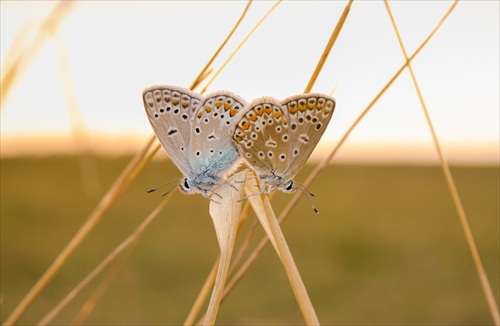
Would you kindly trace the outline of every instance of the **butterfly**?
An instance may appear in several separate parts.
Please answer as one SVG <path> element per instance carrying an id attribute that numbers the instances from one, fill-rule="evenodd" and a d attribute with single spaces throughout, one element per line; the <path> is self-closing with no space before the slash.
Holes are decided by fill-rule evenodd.
<path id="1" fill-rule="evenodd" d="M 200 193 L 205 197 L 212 198 L 214 187 L 226 181 L 224 177 L 239 161 L 240 155 L 231 137 L 237 122 L 241 115 L 240 111 L 247 102 L 239 96 L 229 91 L 217 91 L 204 97 L 190 90 L 175 86 L 153 86 L 143 90 L 143 100 L 145 109 L 151 125 L 156 135 L 170 159 L 184 175 L 180 188 L 187 194 Z"/>
<path id="2" fill-rule="evenodd" d="M 290 96 L 282 101 L 272 97 L 261 97 L 254 100 L 245 106 L 243 115 L 238 122 L 234 132 L 233 137 L 243 158 L 256 172 L 261 181 L 260 192 L 270 194 L 275 188 L 290 194 L 298 188 L 293 179 L 308 159 L 325 131 L 334 111 L 336 103 L 333 97 L 323 94 L 313 93 Z"/>

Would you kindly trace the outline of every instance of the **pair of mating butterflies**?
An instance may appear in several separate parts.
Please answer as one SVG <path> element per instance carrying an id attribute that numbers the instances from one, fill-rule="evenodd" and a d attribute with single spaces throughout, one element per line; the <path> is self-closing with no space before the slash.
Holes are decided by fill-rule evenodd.
<path id="1" fill-rule="evenodd" d="M 296 95 L 280 101 L 272 97 L 260 97 L 249 103 L 239 96 L 229 91 L 217 91 L 204 97 L 190 90 L 174 86 L 153 86 L 143 90 L 143 101 L 150 122 L 159 140 L 169 157 L 185 177 L 179 187 L 186 193 L 200 193 L 209 199 L 214 194 L 213 189 L 225 181 L 225 176 L 235 167 L 241 156 L 255 170 L 261 181 L 261 193 L 265 191 L 269 193 L 275 189 L 292 193 L 296 188 L 292 179 L 306 162 L 326 129 L 335 108 L 335 100 L 327 95 L 315 93 Z"/>

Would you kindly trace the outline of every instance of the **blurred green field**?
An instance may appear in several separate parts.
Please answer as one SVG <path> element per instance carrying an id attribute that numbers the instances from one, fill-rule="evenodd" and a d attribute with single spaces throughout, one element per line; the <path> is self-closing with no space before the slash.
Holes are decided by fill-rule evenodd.
<path id="1" fill-rule="evenodd" d="M 310 189 L 317 195 L 313 200 L 321 213 L 316 216 L 304 198 L 283 225 L 283 229 L 320 321 L 324 324 L 353 325 L 389 324 L 480 325 L 492 323 L 471 256 L 440 167 L 422 166 L 361 166 L 331 165 Z M 87 195 L 83 190 L 79 159 L 72 157 L 47 157 L 1 159 L 1 317 L 3 321 L 77 231 L 107 189 L 131 158 L 96 158 L 101 190 Z M 92 325 L 161 325 L 182 323 L 218 254 L 218 245 L 208 212 L 208 200 L 199 195 L 187 196 L 178 194 L 154 222 L 130 253 L 122 269 L 86 323 Z M 151 212 L 161 200 L 161 193 L 146 194 L 146 190 L 178 176 L 179 172 L 166 161 L 155 161 L 148 165 L 33 305 L 21 320 L 21 324 L 34 324 L 68 292 Z M 302 324 L 303 320 L 283 269 L 273 249 L 268 246 L 219 310 L 217 324 Z M 453 167 L 452 172 L 497 301 L 499 297 L 500 253 L 499 229 L 499 167 Z M 94 282 L 52 322 L 67 325 L 98 282 Z M 283 208 L 290 196 L 279 193 L 273 201 L 277 214 Z M 304 180 L 313 167 L 306 166 L 296 180 Z M 263 232 L 260 228 L 252 246 L 262 239 Z M 246 234 L 253 219 L 253 214 L 242 233 Z"/>

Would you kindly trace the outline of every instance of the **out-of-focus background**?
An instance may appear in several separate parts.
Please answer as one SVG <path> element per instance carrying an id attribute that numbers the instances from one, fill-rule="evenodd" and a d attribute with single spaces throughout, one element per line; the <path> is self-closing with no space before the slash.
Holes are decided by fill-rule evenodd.
<path id="1" fill-rule="evenodd" d="M 2 84 L 1 129 L 1 318 L 2 322 L 64 247 L 135 153 L 145 144 L 152 132 L 142 107 L 141 90 L 155 83 L 188 87 L 238 19 L 247 2 L 77 2 L 67 4 L 58 15 L 59 24 L 47 24 L 47 18 L 59 2 L 4 1 L 0 3 Z M 321 215 L 316 216 L 304 199 L 282 227 L 321 322 L 327 324 L 487 324 L 492 322 L 441 168 L 410 74 L 404 72 L 355 129 L 326 170 L 310 189 Z M 445 156 L 448 160 L 495 296 L 499 301 L 499 38 L 499 2 L 463 1 L 412 63 Z M 208 211 L 208 201 L 202 196 L 177 196 L 144 234 L 86 324 L 182 324 L 219 251 Z M 263 94 L 283 98 L 303 91 L 346 2 L 296 2 L 281 3 L 211 84 L 208 90 L 228 89 L 250 100 Z M 325 156 L 404 61 L 383 2 L 354 2 L 344 27 L 312 91 L 328 93 L 335 89 L 336 112 L 310 163 Z M 141 222 L 162 198 L 158 193 L 148 194 L 144 191 L 180 175 L 162 153 L 146 167 L 20 322 L 35 323 Z M 285 274 L 274 252 L 268 247 L 222 306 L 217 321 L 228 324 L 299 324 L 303 322 Z M 409 54 L 419 46 L 449 8 L 450 2 L 389 2 Z M 253 2 L 244 21 L 213 65 L 216 70 L 274 2 Z M 97 283 L 81 295 L 53 322 L 67 325 Z M 279 193 L 273 201 L 278 214 L 291 197 Z M 312 169 L 308 164 L 296 179 L 305 180 Z M 9 70 L 22 52 L 23 64 Z"/>

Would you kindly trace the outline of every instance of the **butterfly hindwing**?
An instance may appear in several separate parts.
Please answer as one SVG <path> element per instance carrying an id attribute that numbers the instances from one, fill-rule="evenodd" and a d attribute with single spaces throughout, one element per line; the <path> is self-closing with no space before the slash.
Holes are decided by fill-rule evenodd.
<path id="1" fill-rule="evenodd" d="M 208 95 L 203 103 L 195 112 L 191 130 L 192 137 L 190 141 L 190 156 L 194 173 L 207 173 L 220 178 L 239 158 L 239 154 L 236 147 L 230 137 L 234 131 L 237 120 L 241 114 L 240 112 L 246 103 L 246 101 L 238 95 L 228 91 L 218 91 Z"/>
<path id="2" fill-rule="evenodd" d="M 233 138 L 239 146 L 241 154 L 260 175 L 267 175 L 275 173 L 282 173 L 286 168 L 290 141 L 290 137 L 287 118 L 282 110 L 282 105 L 280 101 L 272 97 L 265 96 L 254 100 L 244 108 L 244 115 L 238 123 Z"/>
<path id="3" fill-rule="evenodd" d="M 143 101 L 149 120 L 154 131 L 167 154 L 172 161 L 185 176 L 189 173 L 190 165 L 188 154 L 191 135 L 191 126 L 194 115 L 204 101 L 204 97 L 196 93 L 184 88 L 173 86 L 162 86 L 149 87 L 143 91 Z"/>
<path id="4" fill-rule="evenodd" d="M 284 111 L 288 113 L 291 140 L 290 152 L 291 156 L 285 177 L 289 179 L 296 175 L 309 158 L 326 129 L 335 109 L 335 101 L 333 97 L 323 94 L 313 93 L 302 94 L 289 97 L 282 101 L 283 105 Z"/>

